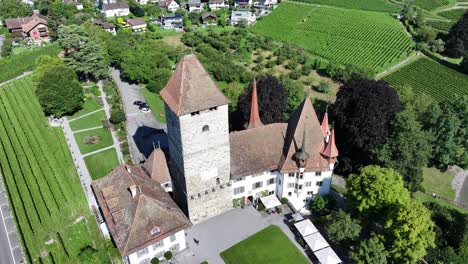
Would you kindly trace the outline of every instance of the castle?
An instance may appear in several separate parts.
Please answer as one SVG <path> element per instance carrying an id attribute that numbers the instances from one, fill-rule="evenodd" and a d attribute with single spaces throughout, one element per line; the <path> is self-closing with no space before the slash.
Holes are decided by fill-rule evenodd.
<path id="1" fill-rule="evenodd" d="M 334 131 L 329 131 L 327 113 L 320 124 L 309 97 L 305 98 L 296 111 L 292 114 L 287 123 L 262 124 L 258 111 L 256 85 L 253 85 L 250 121 L 246 130 L 229 133 L 228 108 L 229 102 L 194 55 L 186 55 L 182 59 L 165 87 L 160 93 L 165 103 L 170 162 L 169 166 L 174 186 L 174 198 L 189 217 L 192 223 L 197 223 L 219 214 L 232 208 L 234 199 L 244 198 L 253 201 L 266 194 L 274 194 L 279 198 L 286 197 L 297 210 L 303 210 L 307 202 L 316 194 L 324 195 L 329 192 L 332 174 L 338 154 L 335 144 Z"/>
<path id="2" fill-rule="evenodd" d="M 151 257 L 162 259 L 165 251 L 176 253 L 186 248 L 185 230 L 193 224 L 201 222 L 231 209 L 234 202 L 247 199 L 255 203 L 258 198 L 269 195 L 287 199 L 296 210 L 305 210 L 306 203 L 315 195 L 329 193 L 332 173 L 338 154 L 335 144 L 334 131 L 330 131 L 326 114 L 320 124 L 308 95 L 286 123 L 262 124 L 258 110 L 256 84 L 252 87 L 252 99 L 249 124 L 246 130 L 229 133 L 228 108 L 229 102 L 194 55 L 188 55 L 183 57 L 165 88 L 160 93 L 165 103 L 169 153 L 169 161 L 161 149 L 155 149 L 148 159 L 142 164 L 132 166 L 120 165 L 106 176 L 93 182 L 92 187 L 105 223 L 100 225 L 107 228 L 125 263 L 150 263 Z"/>

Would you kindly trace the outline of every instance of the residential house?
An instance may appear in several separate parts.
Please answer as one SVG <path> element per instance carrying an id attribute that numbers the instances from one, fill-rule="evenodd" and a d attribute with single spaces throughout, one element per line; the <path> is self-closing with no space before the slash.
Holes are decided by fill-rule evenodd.
<path id="1" fill-rule="evenodd" d="M 130 13 L 129 7 L 127 3 L 123 2 L 115 2 L 117 3 L 113 3 L 103 4 L 102 10 L 106 17 L 111 17 L 128 16 Z"/>
<path id="2" fill-rule="evenodd" d="M 100 19 L 98 19 L 94 21 L 94 24 L 100 26 L 106 31 L 112 33 L 114 36 L 116 33 L 116 26 L 113 24 L 105 22 Z"/>
<path id="3" fill-rule="evenodd" d="M 208 3 L 209 6 L 211 10 L 217 10 L 225 8 L 228 8 L 229 6 L 228 2 L 224 0 L 209 0 Z"/>
<path id="4" fill-rule="evenodd" d="M 260 0 L 256 2 L 254 6 L 261 9 L 270 9 L 278 5 L 278 0 Z"/>
<path id="5" fill-rule="evenodd" d="M 47 26 L 48 21 L 46 17 L 39 14 L 34 13 L 29 17 L 18 18 L 6 19 L 5 24 L 7 28 L 13 37 L 18 37 L 29 38 L 35 42 L 49 41 L 48 27 Z"/>
<path id="6" fill-rule="evenodd" d="M 236 8 L 245 9 L 249 8 L 252 4 L 252 0 L 235 0 L 234 3 L 234 7 Z"/>
<path id="7" fill-rule="evenodd" d="M 201 12 L 203 9 L 203 2 L 202 4 L 201 0 L 189 0 L 187 4 L 187 8 L 189 12 Z"/>
<path id="8" fill-rule="evenodd" d="M 148 3 L 150 1 L 148 0 L 137 0 L 135 1 L 141 5 L 144 5 Z"/>
<path id="9" fill-rule="evenodd" d="M 162 28 L 167 29 L 173 29 L 177 31 L 182 31 L 183 29 L 183 17 L 179 14 L 176 14 L 172 15 L 166 15 L 161 17 L 161 24 Z"/>
<path id="10" fill-rule="evenodd" d="M 83 10 L 83 4 L 77 0 L 63 0 L 63 3 L 67 5 L 73 5 L 79 10 Z"/>
<path id="11" fill-rule="evenodd" d="M 163 159 L 156 158 L 152 161 L 157 163 L 150 165 L 146 164 L 133 166 L 120 165 L 106 176 L 93 182 L 92 187 L 94 193 L 104 220 L 112 239 L 120 253 L 125 263 L 132 264 L 150 263 L 152 258 L 156 257 L 163 261 L 165 252 L 170 251 L 175 254 L 186 248 L 185 230 L 192 225 L 188 219 L 157 180 L 161 177 L 165 178 L 169 175 L 158 171 L 164 166 L 168 167 L 163 153 Z M 159 148 L 155 151 L 163 152 Z"/>
<path id="12" fill-rule="evenodd" d="M 127 23 L 132 31 L 133 32 L 142 32 L 146 31 L 147 25 L 146 21 L 141 18 L 135 18 L 133 19 L 129 19 L 128 18 Z"/>
<path id="13" fill-rule="evenodd" d="M 208 25 L 216 25 L 217 21 L 217 17 L 216 14 L 209 12 L 205 13 L 204 12 L 201 16 L 203 23 L 203 24 Z"/>
<path id="14" fill-rule="evenodd" d="M 166 9 L 171 12 L 174 12 L 181 7 L 179 5 L 175 0 L 162 0 L 158 2 L 160 8 L 162 8 Z"/>
<path id="15" fill-rule="evenodd" d="M 241 25 L 249 26 L 253 24 L 256 20 L 256 18 L 255 14 L 249 11 L 237 11 L 233 10 L 230 17 L 231 23 L 232 26 Z"/>

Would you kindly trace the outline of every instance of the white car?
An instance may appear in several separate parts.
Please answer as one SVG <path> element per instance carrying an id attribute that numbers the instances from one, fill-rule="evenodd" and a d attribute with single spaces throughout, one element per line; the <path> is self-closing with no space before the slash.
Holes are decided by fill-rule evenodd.
<path id="1" fill-rule="evenodd" d="M 144 108 L 141 108 L 141 111 L 144 113 L 150 113 L 151 112 L 150 108 L 146 107 L 142 107 Z"/>

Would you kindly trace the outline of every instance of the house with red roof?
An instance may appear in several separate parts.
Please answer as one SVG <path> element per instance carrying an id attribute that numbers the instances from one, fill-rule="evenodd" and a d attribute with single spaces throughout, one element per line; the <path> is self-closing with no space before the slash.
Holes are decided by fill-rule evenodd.
<path id="1" fill-rule="evenodd" d="M 47 25 L 48 21 L 46 17 L 37 13 L 33 13 L 30 17 L 15 18 L 7 19 L 5 21 L 5 25 L 13 37 L 18 37 L 29 38 L 35 42 L 49 41 L 49 31 Z"/>

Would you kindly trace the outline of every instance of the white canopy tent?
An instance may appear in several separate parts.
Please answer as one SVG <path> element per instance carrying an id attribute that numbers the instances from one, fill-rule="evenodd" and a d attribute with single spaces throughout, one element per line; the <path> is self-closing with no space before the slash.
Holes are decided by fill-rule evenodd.
<path id="1" fill-rule="evenodd" d="M 329 244 L 319 232 L 317 232 L 305 237 L 304 238 L 304 239 L 307 244 L 311 250 L 311 251 L 315 252 L 324 248 L 329 247 Z"/>
<path id="2" fill-rule="evenodd" d="M 269 209 L 274 208 L 282 205 L 281 204 L 281 203 L 276 196 L 276 195 L 273 194 L 268 196 L 262 197 L 260 199 L 261 201 L 265 207 L 265 209 Z"/>
<path id="3" fill-rule="evenodd" d="M 314 253 L 315 255 L 321 264 L 337 264 L 342 263 L 341 259 L 337 256 L 335 252 L 329 247 L 328 247 L 315 252 Z"/>
<path id="4" fill-rule="evenodd" d="M 301 235 L 305 238 L 305 237 L 318 232 L 318 230 L 308 218 L 307 220 L 301 221 L 294 224 L 294 225 Z"/>
<path id="5" fill-rule="evenodd" d="M 299 213 L 296 213 L 292 215 L 293 220 L 297 222 L 304 220 L 303 216 Z"/>

